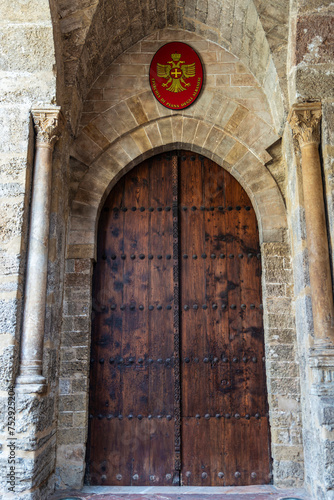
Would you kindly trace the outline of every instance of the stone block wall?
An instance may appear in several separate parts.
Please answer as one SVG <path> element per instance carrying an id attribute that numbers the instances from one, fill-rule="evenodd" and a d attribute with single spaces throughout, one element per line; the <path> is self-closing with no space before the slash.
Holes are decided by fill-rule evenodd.
<path id="1" fill-rule="evenodd" d="M 304 455 L 302 439 L 302 427 L 300 373 L 293 302 L 294 297 L 292 263 L 290 245 L 286 243 L 263 243 L 262 248 L 264 311 L 266 362 L 270 414 L 272 455 L 274 460 L 274 484 L 287 487 L 303 484 L 304 476 Z"/>
<path id="2" fill-rule="evenodd" d="M 298 144 L 292 140 L 291 131 L 287 126 L 283 142 L 283 151 L 288 165 L 287 194 L 287 206 L 289 215 L 289 224 L 291 243 L 293 276 L 296 318 L 298 356 L 302 383 L 301 392 L 303 442 L 305 461 L 305 483 L 317 500 L 332 500 L 333 496 L 333 451 L 334 427 L 331 414 L 334 405 L 333 374 L 333 362 L 330 361 L 332 354 L 313 352 L 314 340 L 314 335 L 307 241 L 304 207 L 307 202 L 303 196 L 301 159 Z M 332 169 L 333 165 L 331 145 L 329 147 L 332 126 L 329 118 L 331 114 L 331 105 L 325 102 L 323 109 L 322 136 L 321 152 L 323 153 L 325 202 L 327 199 L 328 230 L 329 244 L 331 250 L 333 236 Z"/>
<path id="3" fill-rule="evenodd" d="M 0 311 L 0 404 L 1 408 L 0 441 L 0 492 L 7 498 L 18 498 L 23 490 L 26 498 L 40 498 L 40 494 L 35 488 L 42 484 L 45 491 L 49 488 L 48 481 L 54 468 L 55 456 L 55 413 L 56 409 L 54 387 L 46 397 L 15 393 L 16 412 L 15 432 L 16 442 L 16 489 L 12 494 L 8 489 L 6 474 L 9 470 L 8 457 L 11 450 L 8 445 L 8 388 L 13 384 L 18 368 L 20 335 L 24 292 L 25 268 L 35 137 L 30 112 L 32 106 L 39 101 L 52 102 L 56 94 L 55 57 L 53 29 L 48 1 L 36 0 L 12 2 L 3 0 L 0 5 L 0 121 L 1 134 L 0 151 Z M 52 358 L 46 351 L 46 371 L 51 380 L 56 380 L 56 374 L 48 360 Z M 53 223 L 53 238 L 59 239 L 58 224 Z M 57 333 L 53 319 L 49 324 L 48 330 Z M 54 312 L 60 316 L 56 308 L 62 303 L 59 294 Z M 57 212 L 59 208 L 54 196 L 53 213 Z M 60 189 L 56 174 L 54 192 Z M 56 168 L 62 172 L 63 157 Z M 57 288 L 57 274 L 53 281 Z"/>
<path id="4" fill-rule="evenodd" d="M 292 2 L 290 17 L 290 34 L 291 46 L 288 56 L 288 76 L 290 99 L 291 104 L 297 101 L 320 100 L 333 99 L 334 79 L 333 56 L 334 38 L 333 31 L 334 13 L 333 4 L 329 2 L 320 0 L 302 0 L 298 2 Z"/>
<path id="5" fill-rule="evenodd" d="M 324 179 L 324 191 L 326 203 L 326 207 L 328 216 L 328 227 L 330 250 L 332 262 L 332 267 L 334 263 L 334 251 L 333 253 L 334 245 L 334 103 L 332 99 L 328 99 L 323 102 L 322 108 L 323 112 L 322 127 L 322 142 L 321 149 L 323 161 Z"/>
<path id="6" fill-rule="evenodd" d="M 80 130 L 109 109 L 112 114 L 112 109 L 117 103 L 121 109 L 121 102 L 146 90 L 150 90 L 148 80 L 149 66 L 154 53 L 165 43 L 175 40 L 183 41 L 190 44 L 200 55 L 205 68 L 205 83 L 206 95 L 211 88 L 221 95 L 220 100 L 230 99 L 241 104 L 245 109 L 239 120 L 245 117 L 247 111 L 269 124 L 273 127 L 273 121 L 264 91 L 246 66 L 230 52 L 194 33 L 178 29 L 164 29 L 156 32 L 134 45 L 114 61 L 93 84 L 85 100 L 79 128 Z M 139 119 L 139 124 L 144 122 L 147 118 L 152 119 L 152 114 L 156 114 L 155 109 L 147 108 Z M 104 130 L 109 141 L 123 134 L 118 124 L 119 129 L 112 138 L 112 128 L 104 126 Z M 201 107 L 201 116 L 204 117 L 209 111 L 210 95 Z M 184 115 L 194 115 L 199 105 L 195 105 L 186 109 Z M 170 115 L 171 111 L 159 105 L 159 112 L 163 115 Z M 134 101 L 131 106 L 135 113 L 137 105 Z M 93 135 L 95 129 L 91 127 L 87 132 Z M 226 112 L 230 111 L 230 116 L 236 110 L 231 108 Z M 101 119 L 95 126 L 99 129 L 99 123 L 102 127 Z M 98 143 L 103 150 L 103 143 Z M 227 117 L 221 116 L 223 122 Z M 210 109 L 212 115 L 215 108 Z M 212 116 L 212 121 L 216 118 Z"/>
<path id="7" fill-rule="evenodd" d="M 21 494 L 28 499 L 34 499 L 47 498 L 54 489 L 54 477 L 56 450 L 56 429 L 58 410 L 58 396 L 59 332 L 61 328 L 62 314 L 66 222 L 68 207 L 68 150 L 66 133 L 55 149 L 53 165 L 51 220 L 50 229 L 48 272 L 43 368 L 43 373 L 47 381 L 47 392 L 42 394 L 25 394 L 15 389 L 15 422 L 14 426 L 15 448 L 15 491 L 12 495 L 8 489 L 9 485 L 5 474 L 1 474 L 0 490 L 9 498 L 18 499 Z M 3 385 L 1 395 L 1 420 L 0 433 L 2 446 L 0 450 L 0 468 L 4 471 L 9 470 L 8 458 L 9 454 L 8 403 L 7 394 L 8 388 L 12 383 L 12 378 L 16 373 L 12 373 L 8 370 L 3 380 Z M 17 369 L 19 353 L 17 349 L 16 354 L 16 363 L 9 359 L 7 369 Z M 21 315 L 17 315 L 15 324 L 20 332 L 21 320 Z M 24 274 L 22 270 L 21 298 L 24 298 Z M 26 216 L 29 214 L 29 197 L 27 195 Z M 26 261 L 24 252 L 21 256 L 22 264 Z"/>
<path id="8" fill-rule="evenodd" d="M 91 307 L 92 297 L 91 293 L 92 263 L 91 259 L 77 259 L 66 259 L 66 268 L 64 292 L 64 304 L 60 355 L 58 433 L 56 485 L 60 488 L 69 487 L 82 487 L 85 464 L 85 455 L 88 421 L 87 407 L 88 403 L 90 347 L 91 327 Z"/>

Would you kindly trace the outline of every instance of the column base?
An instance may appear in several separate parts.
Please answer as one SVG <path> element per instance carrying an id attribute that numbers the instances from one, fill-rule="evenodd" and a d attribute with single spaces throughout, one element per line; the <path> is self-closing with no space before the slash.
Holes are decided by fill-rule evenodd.
<path id="1" fill-rule="evenodd" d="M 46 380 L 42 375 L 34 374 L 19 375 L 16 379 L 16 388 L 18 392 L 25 393 L 44 393 L 47 387 Z"/>

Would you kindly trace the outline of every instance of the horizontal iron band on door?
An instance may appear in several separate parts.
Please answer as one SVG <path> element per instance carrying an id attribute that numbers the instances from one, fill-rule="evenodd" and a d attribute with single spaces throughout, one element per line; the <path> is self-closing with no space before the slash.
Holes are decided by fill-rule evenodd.
<path id="1" fill-rule="evenodd" d="M 263 304 L 257 305 L 253 304 L 247 305 L 242 303 L 239 307 L 235 304 L 231 304 L 230 307 L 226 302 L 220 305 L 216 303 L 212 303 L 211 305 L 204 304 L 200 305 L 197 304 L 180 306 L 186 311 L 192 309 L 196 310 L 201 309 L 206 310 L 211 307 L 214 310 L 220 309 L 225 310 L 229 308 L 233 310 L 239 309 L 244 310 L 248 308 L 252 309 L 256 309 L 263 310 Z M 133 311 L 137 309 L 141 311 L 146 310 L 144 305 L 137 306 L 133 304 L 121 304 L 119 307 L 115 304 L 110 305 L 112 306 L 107 306 L 93 307 L 94 312 L 101 312 L 105 313 L 109 311 L 114 311 L 118 308 L 122 311 L 128 310 Z M 160 311 L 164 309 L 163 305 L 159 304 L 156 306 L 152 305 L 146 306 L 149 311 L 156 309 Z M 165 308 L 167 310 L 172 310 L 172 305 L 168 304 Z"/>
<path id="2" fill-rule="evenodd" d="M 249 253 L 240 253 L 236 254 L 228 253 L 230 254 L 220 253 L 213 253 L 209 254 L 203 253 L 199 255 L 195 254 L 190 256 L 187 254 L 183 254 L 182 257 L 185 260 L 190 259 L 194 260 L 211 258 L 212 260 L 216 259 L 223 259 L 227 258 L 232 259 L 237 258 L 242 259 L 246 257 L 251 260 L 254 256 L 258 259 L 260 259 L 262 254 L 254 252 L 256 253 L 247 252 Z M 137 254 L 129 254 L 131 255 L 123 254 L 117 255 L 113 253 L 109 258 L 112 260 L 120 259 L 123 260 L 131 259 L 129 260 L 137 260 L 135 259 L 144 260 L 146 259 L 151 260 L 155 259 L 162 260 L 162 259 L 171 260 L 172 258 L 172 254 L 168 254 L 164 255 L 158 254 L 157 255 L 149 254 L 146 255 L 141 253 L 136 255 Z M 108 260 L 108 255 L 104 254 L 102 256 L 102 260 Z"/>
<path id="3" fill-rule="evenodd" d="M 166 481 L 172 480 L 173 475 L 169 473 L 165 474 L 162 474 L 162 477 L 150 474 L 149 476 L 141 474 L 140 475 L 136 474 L 132 475 L 132 480 L 135 481 L 146 479 L 146 477 L 149 477 L 149 480 L 152 482 L 156 482 L 160 480 L 168 480 Z M 123 478 L 122 474 L 116 474 L 115 476 L 118 481 L 121 481 Z"/>
<path id="4" fill-rule="evenodd" d="M 257 363 L 258 359 L 256 356 L 241 356 L 243 357 L 235 356 L 231 357 L 230 359 L 224 355 L 220 358 L 211 356 L 205 357 L 200 359 L 196 357 L 195 358 L 185 357 L 181 360 L 185 363 L 188 364 L 192 362 L 196 363 L 202 362 L 206 364 L 210 363 L 217 364 L 220 362 L 224 363 L 224 364 L 229 362 L 236 363 L 244 362 L 245 363 L 250 362 Z"/>
<path id="5" fill-rule="evenodd" d="M 238 205 L 234 207 L 229 205 L 229 206 L 193 206 L 189 206 L 178 205 L 177 208 L 183 211 L 189 210 L 193 212 L 198 211 L 208 211 L 212 212 L 217 211 L 221 213 L 230 212 L 234 210 L 239 211 L 243 210 L 247 211 L 251 211 L 251 206 L 242 206 L 244 207 Z M 106 212 L 112 211 L 116 213 L 117 212 L 129 213 L 138 211 L 142 213 L 147 211 L 151 213 L 155 211 L 160 212 L 164 211 L 169 212 L 173 209 L 168 205 L 166 206 L 146 207 L 140 206 L 142 207 L 131 206 L 133 207 L 105 207 L 104 210 Z"/>
<path id="6" fill-rule="evenodd" d="M 169 357 L 165 359 L 159 358 L 155 360 L 151 358 L 143 358 L 141 357 L 136 360 L 135 357 L 131 357 L 127 358 L 119 357 L 110 357 L 109 359 L 101 358 L 97 361 L 101 364 L 108 363 L 112 365 L 116 364 L 117 365 L 128 365 L 130 366 L 136 364 L 140 365 L 147 364 L 151 365 L 155 363 L 162 365 L 162 364 L 171 365 L 174 361 L 174 357 Z M 91 359 L 91 365 L 96 361 L 93 359 Z"/>
<path id="7" fill-rule="evenodd" d="M 171 414 L 163 415 L 133 415 L 132 413 L 127 415 L 117 414 L 110 413 L 105 415 L 101 413 L 96 415 L 90 414 L 89 417 L 90 420 L 95 419 L 101 420 L 104 419 L 111 420 L 115 419 L 121 421 L 126 419 L 131 420 L 136 419 L 140 421 L 144 419 L 152 420 L 153 419 L 160 421 L 164 420 L 171 421 L 175 418 Z M 264 417 L 267 419 L 268 415 L 260 415 L 260 413 L 255 413 L 254 415 L 246 413 L 247 414 L 242 415 L 238 413 L 218 413 L 212 414 L 207 413 L 203 415 L 197 414 L 194 416 L 186 416 L 182 415 L 182 418 L 190 419 L 194 418 L 198 420 L 202 418 L 205 420 L 210 420 L 212 417 L 218 420 L 222 418 L 228 420 L 233 419 L 238 420 L 242 419 L 249 420 L 254 419 L 258 420 Z"/>
<path id="8" fill-rule="evenodd" d="M 136 365 L 151 365 L 155 363 L 160 365 L 164 364 L 168 365 L 172 365 L 174 361 L 174 357 L 169 357 L 165 359 L 161 358 L 154 359 L 150 358 L 145 358 L 141 357 L 137 359 L 137 361 L 135 357 L 124 358 L 120 356 L 116 357 L 104 358 L 98 358 L 98 363 L 102 365 L 106 363 L 112 365 L 125 365 L 129 366 Z M 196 363 L 202 362 L 206 364 L 211 363 L 216 364 L 220 362 L 225 363 L 231 362 L 236 363 L 244 362 L 245 363 L 250 362 L 257 363 L 258 359 L 257 356 L 246 355 L 241 357 L 235 356 L 229 358 L 224 355 L 220 358 L 209 355 L 203 358 L 193 357 L 195 358 L 188 357 L 184 357 L 181 361 L 187 364 L 192 362 L 198 364 Z M 91 365 L 97 360 L 91 358 Z M 264 356 L 262 359 L 265 360 Z"/>
<path id="9" fill-rule="evenodd" d="M 225 303 L 221 304 L 221 306 L 215 303 L 214 303 L 210 305 L 212 309 L 215 310 L 220 308 L 224 310 L 228 309 L 228 307 L 233 310 L 239 309 L 239 308 L 243 310 L 247 309 L 248 306 L 251 310 L 252 309 L 256 309 L 257 307 L 255 304 L 251 304 L 247 306 L 246 304 L 242 304 L 238 307 L 236 304 L 232 304 L 229 306 Z M 199 307 L 196 303 L 191 306 L 186 304 L 183 306 L 183 310 L 187 311 L 191 309 L 193 309 L 197 310 Z M 207 304 L 204 304 L 200 307 L 205 310 L 209 307 Z M 258 307 L 258 309 L 262 310 L 264 308 L 263 307 L 261 303 Z"/>
<path id="10" fill-rule="evenodd" d="M 160 475 L 150 474 L 149 476 L 144 474 L 132 474 L 132 481 L 144 480 L 148 476 L 150 481 L 157 481 L 165 479 L 166 481 L 172 480 L 173 475 L 171 473 L 163 474 L 160 473 Z M 217 475 L 218 479 L 224 479 L 230 475 L 230 474 L 225 475 L 223 472 L 213 473 L 208 473 L 200 471 L 199 476 L 203 479 L 207 479 L 208 477 Z M 242 474 L 242 472 L 237 471 L 231 474 L 237 479 L 243 476 L 249 476 L 253 479 L 257 479 L 257 472 L 249 472 Z M 192 474 L 189 470 L 183 474 L 188 478 L 193 477 L 197 478 L 197 474 Z M 123 480 L 123 475 L 118 473 L 114 477 L 119 481 Z M 103 472 L 107 472 L 107 468 L 103 468 Z"/>
<path id="11" fill-rule="evenodd" d="M 257 477 L 257 473 L 255 472 L 248 473 L 242 474 L 241 472 L 237 471 L 234 473 L 231 474 L 235 477 L 235 478 L 239 478 L 243 475 L 244 476 L 249 476 L 249 474 L 252 479 L 256 479 Z M 200 475 L 202 479 L 206 479 L 208 478 L 208 474 L 205 472 L 201 472 Z M 218 471 L 217 476 L 221 479 L 225 478 L 225 474 L 223 472 L 219 472 Z M 193 475 L 192 474 L 189 470 L 185 474 L 186 477 L 189 478 Z M 230 474 L 227 474 L 226 476 L 227 478 Z M 215 474 L 211 474 L 212 477 Z M 196 477 L 195 473 L 194 476 L 195 477 Z"/>

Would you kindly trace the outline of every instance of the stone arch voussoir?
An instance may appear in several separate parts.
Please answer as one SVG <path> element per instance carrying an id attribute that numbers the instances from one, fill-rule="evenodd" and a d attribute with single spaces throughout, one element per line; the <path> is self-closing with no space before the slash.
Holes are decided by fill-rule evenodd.
<path id="1" fill-rule="evenodd" d="M 250 197 L 257 215 L 261 242 L 282 241 L 287 225 L 284 203 L 277 184 L 257 154 L 226 130 L 211 123 L 197 118 L 178 115 L 162 117 L 134 128 L 112 143 L 103 151 L 96 153 L 96 157 L 91 159 L 89 167 L 80 183 L 73 201 L 71 210 L 68 255 L 72 258 L 95 258 L 97 222 L 101 208 L 108 194 L 120 177 L 144 159 L 166 150 L 182 148 L 197 152 L 213 160 L 232 174 L 244 188 Z"/>

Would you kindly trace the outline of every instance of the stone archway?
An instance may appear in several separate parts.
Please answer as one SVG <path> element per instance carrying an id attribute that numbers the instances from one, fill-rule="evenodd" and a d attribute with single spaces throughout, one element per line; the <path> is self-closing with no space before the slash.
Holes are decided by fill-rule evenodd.
<path id="1" fill-rule="evenodd" d="M 263 271 L 262 280 L 267 371 L 267 382 L 270 413 L 274 483 L 282 486 L 301 484 L 303 476 L 303 448 L 295 444 L 301 440 L 299 370 L 296 360 L 296 338 L 292 302 L 293 298 L 291 261 L 285 204 L 278 185 L 265 164 L 271 159 L 266 149 L 280 138 L 274 129 L 265 95 L 252 75 L 234 56 L 222 48 L 195 35 L 191 37 L 190 44 L 204 42 L 205 57 L 215 59 L 216 64 L 208 64 L 207 79 L 205 90 L 194 106 L 182 112 L 172 112 L 158 105 L 151 92 L 147 90 L 146 78 L 138 78 L 134 91 L 128 80 L 135 77 L 128 74 L 126 59 L 131 58 L 138 48 L 133 48 L 116 60 L 96 82 L 86 100 L 79 133 L 72 147 L 73 193 L 68 237 L 60 375 L 60 407 L 57 471 L 60 486 L 80 487 L 84 476 L 84 459 L 87 434 L 91 296 L 91 274 L 96 252 L 96 230 L 100 211 L 107 196 L 119 178 L 143 160 L 160 152 L 181 149 L 197 152 L 213 160 L 234 176 L 246 191 L 256 211 L 260 238 Z M 137 54 L 147 70 L 153 48 L 149 51 Z M 295 438 L 283 430 L 292 426 Z M 226 79 L 222 78 L 227 67 L 232 74 Z M 162 36 L 154 46 L 164 43 Z"/>
<path id="2" fill-rule="evenodd" d="M 286 220 L 284 204 L 278 188 L 265 167 L 251 152 L 234 141 L 234 151 L 242 150 L 243 156 L 236 155 L 234 165 L 223 160 L 194 139 L 194 143 L 183 143 L 180 136 L 175 136 L 175 142 L 164 144 L 160 143 L 153 149 L 148 149 L 132 159 L 126 152 L 134 140 L 130 132 L 96 160 L 82 182 L 72 206 L 65 284 L 64 322 L 62 337 L 62 360 L 60 370 L 60 431 L 57 462 L 60 485 L 79 487 L 84 477 L 85 444 L 87 439 L 89 354 L 90 346 L 91 275 L 96 248 L 96 228 L 100 209 L 111 188 L 122 175 L 145 158 L 153 155 L 160 151 L 176 149 L 181 147 L 207 155 L 223 166 L 234 175 L 250 196 L 257 215 L 260 233 L 263 273 L 262 281 L 263 293 L 265 337 L 267 357 L 267 378 L 274 465 L 274 482 L 282 485 L 282 468 L 286 462 L 293 463 L 295 472 L 302 471 L 303 466 L 299 455 L 291 461 L 290 452 L 290 442 L 275 438 L 280 429 L 282 420 L 288 421 L 298 431 L 300 424 L 300 412 L 298 396 L 291 395 L 286 383 L 298 383 L 298 368 L 295 362 L 294 318 L 290 315 L 292 296 L 292 279 L 289 249 L 286 243 Z M 180 123 L 183 118 L 177 117 L 167 118 L 175 134 L 181 131 Z M 159 130 L 164 119 L 146 126 Z M 65 440 L 63 431 L 68 432 L 70 442 Z M 70 424 L 61 421 L 70 416 Z M 225 133 L 220 131 L 222 141 Z M 197 127 L 206 126 L 198 122 Z M 98 180 L 95 172 L 99 172 Z"/>
<path id="3" fill-rule="evenodd" d="M 81 181 L 72 204 L 68 254 L 72 258 L 78 251 L 81 256 L 94 258 L 94 253 L 96 220 L 102 203 L 119 176 L 145 158 L 161 151 L 180 147 L 198 152 L 212 159 L 236 177 L 251 198 L 258 215 L 260 235 L 260 241 L 283 241 L 287 226 L 284 204 L 278 186 L 259 158 L 261 152 L 256 152 L 220 127 L 214 125 L 203 120 L 175 115 L 154 120 L 132 130 L 113 143 L 101 154 L 97 154 L 97 158 L 93 159 L 86 174 Z M 84 154 L 92 154 L 87 145 Z M 76 218 L 80 218 L 80 226 Z"/>

